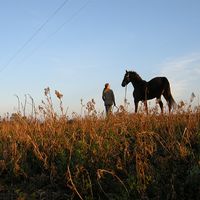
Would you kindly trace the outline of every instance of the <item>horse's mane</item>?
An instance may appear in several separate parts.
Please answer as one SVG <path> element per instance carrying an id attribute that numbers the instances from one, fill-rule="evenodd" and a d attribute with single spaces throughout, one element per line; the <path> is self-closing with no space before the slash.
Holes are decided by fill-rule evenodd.
<path id="1" fill-rule="evenodd" d="M 142 80 L 142 79 L 138 73 L 134 71 L 129 71 L 130 74 L 134 76 L 134 78 L 138 80 Z"/>

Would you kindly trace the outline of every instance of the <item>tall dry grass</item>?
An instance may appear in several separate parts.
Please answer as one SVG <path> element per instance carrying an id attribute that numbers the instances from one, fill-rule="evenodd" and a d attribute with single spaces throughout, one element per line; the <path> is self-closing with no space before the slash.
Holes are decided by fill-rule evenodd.
<path id="1" fill-rule="evenodd" d="M 77 115 L 74 119 L 69 119 L 64 111 L 62 100 L 63 95 L 57 91 L 55 93 L 59 101 L 59 105 L 61 111 L 59 115 L 55 112 L 50 91 L 48 87 L 45 90 L 45 99 L 37 110 L 34 104 L 32 115 L 28 116 L 23 116 L 23 112 L 19 112 L 7 118 L 3 118 L 0 123 L 0 199 L 9 197 L 10 193 L 14 199 L 136 199 L 198 199 L 200 194 L 200 110 L 198 107 L 193 109 L 180 104 L 179 109 L 176 113 L 162 115 L 158 114 L 156 109 L 152 109 L 150 115 L 142 114 L 133 114 L 127 113 L 122 106 L 118 112 L 106 118 L 96 113 L 94 100 L 88 102 L 86 108 L 87 114 L 84 118 Z"/>

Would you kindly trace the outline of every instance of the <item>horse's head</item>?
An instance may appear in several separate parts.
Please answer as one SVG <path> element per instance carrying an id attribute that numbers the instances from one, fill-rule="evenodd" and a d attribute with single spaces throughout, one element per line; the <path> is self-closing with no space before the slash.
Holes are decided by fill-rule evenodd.
<path id="1" fill-rule="evenodd" d="M 124 76 L 124 78 L 121 85 L 123 86 L 121 87 L 125 87 L 128 83 L 129 85 L 130 79 L 130 72 L 126 70 L 126 72 Z"/>
<path id="2" fill-rule="evenodd" d="M 124 76 L 124 78 L 121 85 L 123 86 L 121 87 L 124 87 L 131 82 L 133 83 L 133 84 L 142 80 L 142 78 L 134 71 L 127 71 L 126 69 L 126 72 Z"/>

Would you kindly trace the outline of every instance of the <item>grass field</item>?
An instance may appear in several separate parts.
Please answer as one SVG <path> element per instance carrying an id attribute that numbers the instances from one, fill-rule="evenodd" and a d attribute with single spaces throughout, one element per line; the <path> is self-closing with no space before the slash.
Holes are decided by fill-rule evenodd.
<path id="1" fill-rule="evenodd" d="M 20 113 L 13 114 L 12 117 L 2 118 L 0 124 L 0 199 L 16 199 L 20 200 L 31 199 L 132 199 L 200 199 L 200 108 L 184 107 L 184 104 L 179 104 L 179 108 L 176 113 L 159 115 L 154 108 L 149 115 L 143 113 L 135 114 L 128 113 L 121 107 L 119 111 L 107 118 L 96 114 L 94 101 L 88 102 L 86 109 L 87 115 L 83 118 L 76 116 L 70 121 L 63 110 L 62 100 L 62 96 L 58 91 L 56 94 L 60 103 L 61 114 L 59 115 L 54 112 L 50 94 L 50 91 L 46 88 L 45 93 L 46 98 L 42 105 L 37 109 L 33 108 L 33 113 L 29 116 L 24 116 Z"/>

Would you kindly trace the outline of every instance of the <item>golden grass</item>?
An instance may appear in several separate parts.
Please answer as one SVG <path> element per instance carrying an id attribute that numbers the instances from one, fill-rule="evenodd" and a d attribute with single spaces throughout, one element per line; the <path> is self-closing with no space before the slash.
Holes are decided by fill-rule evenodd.
<path id="1" fill-rule="evenodd" d="M 78 116 L 70 121 L 64 112 L 62 101 L 63 95 L 57 91 L 55 93 L 58 98 L 61 111 L 61 115 L 56 114 L 53 108 L 49 87 L 45 91 L 45 100 L 38 110 L 34 109 L 36 114 L 29 116 L 23 116 L 19 113 L 13 114 L 11 118 L 2 119 L 0 123 L 0 176 L 5 179 L 14 179 L 19 177 L 24 180 L 29 182 L 36 177 L 47 177 L 51 185 L 59 185 L 71 197 L 76 196 L 80 199 L 121 199 L 143 199 L 147 198 L 151 199 L 171 199 L 193 193 L 190 190 L 185 193 L 185 188 L 193 175 L 200 173 L 200 115 L 199 108 L 192 110 L 181 107 L 176 113 L 172 114 L 158 115 L 152 111 L 150 115 L 142 114 L 130 114 L 121 108 L 118 112 L 105 118 L 96 114 L 94 101 L 88 102 L 86 109 L 88 114 L 83 118 Z M 7 180 L 7 184 L 11 183 Z"/>

